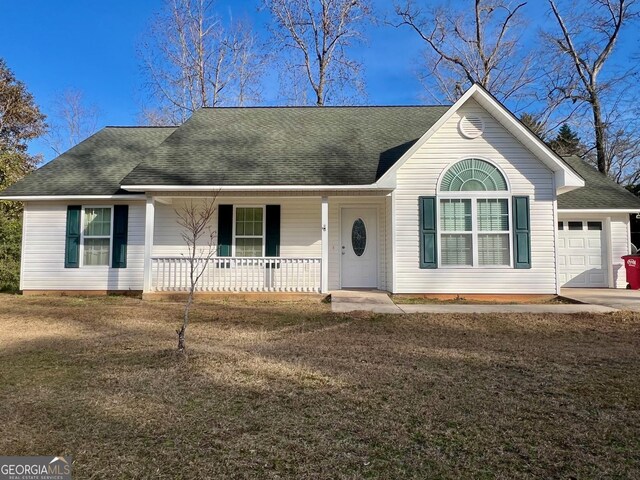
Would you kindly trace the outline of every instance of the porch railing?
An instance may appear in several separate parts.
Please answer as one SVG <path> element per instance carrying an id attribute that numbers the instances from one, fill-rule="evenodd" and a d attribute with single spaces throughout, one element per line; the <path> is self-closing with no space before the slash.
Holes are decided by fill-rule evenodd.
<path id="1" fill-rule="evenodd" d="M 320 292 L 321 278 L 321 258 L 251 257 L 216 257 L 209 260 L 197 286 L 197 292 Z M 189 260 L 181 256 L 177 257 L 152 257 L 152 290 L 158 292 L 183 292 L 189 289 Z M 197 260 L 198 272 L 202 267 L 204 260 Z"/>

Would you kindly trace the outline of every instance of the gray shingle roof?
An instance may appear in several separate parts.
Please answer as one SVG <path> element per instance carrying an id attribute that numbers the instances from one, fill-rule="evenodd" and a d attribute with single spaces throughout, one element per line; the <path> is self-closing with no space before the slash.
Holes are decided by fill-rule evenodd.
<path id="1" fill-rule="evenodd" d="M 205 108 L 198 111 L 137 166 L 123 181 L 123 185 L 368 185 L 374 183 L 396 161 L 448 110 L 447 106 L 423 107 L 361 107 Z"/>
<path id="2" fill-rule="evenodd" d="M 270 107 L 201 109 L 180 127 L 106 127 L 3 192 L 7 196 L 62 195 L 107 195 L 125 193 L 120 185 L 366 185 L 374 183 L 448 110 L 447 106 L 423 107 L 305 107 L 279 108 Z M 587 182 L 585 187 L 559 196 L 558 209 L 640 209 L 640 200 L 575 156 L 564 159 Z"/>
<path id="3" fill-rule="evenodd" d="M 640 198 L 635 196 L 612 180 L 599 172 L 580 158 L 576 156 L 563 158 L 585 181 L 585 187 L 562 194 L 558 196 L 558 209 L 636 209 L 640 212 Z"/>
<path id="4" fill-rule="evenodd" d="M 120 190 L 121 181 L 144 157 L 152 148 L 160 144 L 177 127 L 106 127 L 24 178 L 1 193 L 7 196 L 62 195 L 107 195 L 126 193 Z"/>

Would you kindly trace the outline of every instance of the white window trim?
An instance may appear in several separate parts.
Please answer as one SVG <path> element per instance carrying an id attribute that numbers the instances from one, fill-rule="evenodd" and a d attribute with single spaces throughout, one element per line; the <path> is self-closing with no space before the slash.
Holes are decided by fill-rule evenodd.
<path id="1" fill-rule="evenodd" d="M 80 267 L 90 269 L 94 268 L 99 269 L 111 268 L 111 261 L 113 245 L 114 210 L 113 205 L 81 205 L 81 217 L 80 240 Z M 87 208 L 104 209 L 110 209 L 110 223 L 109 244 L 108 261 L 106 265 L 85 265 L 84 262 L 85 238 L 85 211 Z M 87 238 L 94 239 L 107 238 L 107 236 L 91 236 Z"/>
<path id="2" fill-rule="evenodd" d="M 233 205 L 232 232 L 232 257 L 235 258 L 236 256 L 236 238 L 261 238 L 262 242 L 262 246 L 261 257 L 265 257 L 266 241 L 266 205 Z M 238 208 L 247 208 L 262 209 L 263 215 L 263 223 L 262 234 L 261 236 L 253 235 L 242 235 L 239 237 L 236 236 L 236 212 Z M 261 258 L 259 257 L 236 257 L 239 258 Z"/>
<path id="3" fill-rule="evenodd" d="M 469 191 L 465 192 L 444 192 L 437 195 L 437 221 L 438 243 L 438 266 L 442 269 L 499 269 L 514 268 L 513 261 L 513 231 L 512 196 L 510 192 L 496 191 Z M 478 229 L 477 208 L 477 199 L 503 199 L 507 200 L 508 213 L 508 231 L 481 231 Z M 441 200 L 451 200 L 454 199 L 469 199 L 471 202 L 471 231 L 443 231 L 441 223 Z M 509 238 L 509 264 L 501 265 L 479 265 L 478 235 L 491 234 L 508 234 Z M 442 238 L 443 234 L 461 234 L 471 235 L 472 239 L 472 265 L 443 265 L 442 260 Z"/>
<path id="4" fill-rule="evenodd" d="M 478 194 L 499 192 L 503 193 L 507 193 L 511 192 L 511 185 L 508 177 L 502 167 L 490 158 L 480 155 L 464 155 L 450 161 L 440 174 L 436 183 L 436 191 L 447 195 L 461 193 L 474 193 Z M 462 192 L 454 191 L 448 191 L 442 190 L 442 183 L 446 174 L 453 166 L 462 161 L 471 159 L 475 159 L 483 161 L 490 164 L 500 172 L 506 183 L 507 190 L 487 191 L 460 191 Z"/>

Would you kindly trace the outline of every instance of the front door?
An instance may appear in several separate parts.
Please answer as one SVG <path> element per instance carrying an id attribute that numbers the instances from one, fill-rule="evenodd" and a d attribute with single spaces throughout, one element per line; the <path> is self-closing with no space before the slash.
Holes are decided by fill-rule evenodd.
<path id="1" fill-rule="evenodd" d="M 377 210 L 372 208 L 343 208 L 341 212 L 341 288 L 376 288 L 378 284 L 377 279 L 377 266 L 378 262 L 377 251 Z"/>

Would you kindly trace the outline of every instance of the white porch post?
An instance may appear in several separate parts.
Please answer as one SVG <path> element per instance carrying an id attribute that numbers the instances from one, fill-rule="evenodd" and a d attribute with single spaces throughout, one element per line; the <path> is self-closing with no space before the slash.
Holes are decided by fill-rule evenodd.
<path id="1" fill-rule="evenodd" d="M 150 292 L 152 285 L 152 264 L 151 260 L 153 245 L 155 210 L 155 205 L 153 197 L 147 196 L 146 200 L 145 219 L 145 228 L 144 261 L 144 283 L 143 292 Z"/>
<path id="2" fill-rule="evenodd" d="M 328 197 L 322 197 L 321 206 L 321 293 L 327 293 L 329 284 L 328 279 L 329 249 L 329 214 Z"/>

